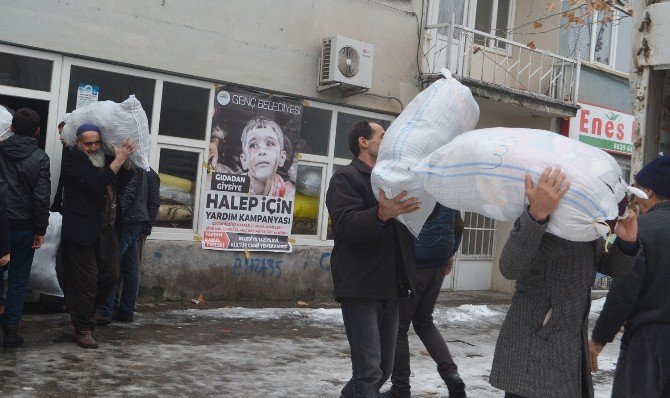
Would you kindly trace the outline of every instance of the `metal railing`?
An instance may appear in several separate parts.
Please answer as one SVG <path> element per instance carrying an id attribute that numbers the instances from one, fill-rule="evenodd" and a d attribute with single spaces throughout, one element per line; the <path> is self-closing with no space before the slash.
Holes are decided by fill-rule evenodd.
<path id="1" fill-rule="evenodd" d="M 429 43 L 424 50 L 424 62 L 422 75 L 439 75 L 441 68 L 447 68 L 456 76 L 498 85 L 550 98 L 555 100 L 577 103 L 581 63 L 578 58 L 568 58 L 541 49 L 531 48 L 524 44 L 459 25 L 453 22 L 430 25 L 426 27 L 426 39 Z"/>

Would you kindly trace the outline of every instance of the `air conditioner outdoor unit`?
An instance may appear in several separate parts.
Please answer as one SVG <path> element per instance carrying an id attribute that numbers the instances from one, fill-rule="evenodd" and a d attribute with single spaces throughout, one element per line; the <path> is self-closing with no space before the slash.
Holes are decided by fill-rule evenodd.
<path id="1" fill-rule="evenodd" d="M 319 74 L 319 91 L 338 86 L 345 91 L 364 91 L 371 88 L 374 45 L 339 36 L 334 36 L 323 40 Z"/>

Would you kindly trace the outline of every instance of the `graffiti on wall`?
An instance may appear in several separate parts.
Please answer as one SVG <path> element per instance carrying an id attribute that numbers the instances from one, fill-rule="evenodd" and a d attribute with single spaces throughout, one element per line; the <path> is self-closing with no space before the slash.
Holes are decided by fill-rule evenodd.
<path id="1" fill-rule="evenodd" d="M 237 255 L 232 267 L 234 275 L 251 274 L 274 277 L 278 278 L 282 276 L 283 269 L 287 264 L 282 260 L 271 257 L 264 257 L 254 256 L 247 258 L 243 256 Z M 313 260 L 312 264 L 321 271 L 330 272 L 331 270 L 330 260 L 331 252 L 325 252 Z M 308 269 L 310 262 L 305 262 L 304 270 Z"/>

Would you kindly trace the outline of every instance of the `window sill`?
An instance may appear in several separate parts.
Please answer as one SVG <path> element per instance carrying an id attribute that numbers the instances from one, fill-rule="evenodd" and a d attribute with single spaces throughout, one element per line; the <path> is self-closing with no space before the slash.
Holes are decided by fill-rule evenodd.
<path id="1" fill-rule="evenodd" d="M 601 72 L 609 73 L 608 74 L 627 79 L 629 79 L 629 73 L 619 71 L 610 67 L 610 66 L 596 62 L 581 60 L 582 65 Z"/>

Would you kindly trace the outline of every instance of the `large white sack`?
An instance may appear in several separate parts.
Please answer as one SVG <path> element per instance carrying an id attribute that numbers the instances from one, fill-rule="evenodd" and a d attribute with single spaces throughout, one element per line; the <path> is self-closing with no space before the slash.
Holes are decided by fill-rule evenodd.
<path id="1" fill-rule="evenodd" d="M 43 245 L 39 248 L 35 250 L 29 282 L 29 287 L 34 290 L 44 294 L 63 297 L 63 293 L 58 282 L 56 270 L 56 260 L 61 240 L 62 216 L 59 212 L 51 212 L 47 229 Z"/>
<path id="2" fill-rule="evenodd" d="M 76 129 L 82 125 L 89 123 L 100 127 L 104 152 L 110 155 L 114 155 L 112 144 L 120 148 L 127 137 L 136 140 L 137 150 L 131 157 L 131 161 L 140 167 L 149 170 L 150 139 L 147 116 L 136 96 L 132 95 L 122 103 L 116 103 L 112 101 L 105 101 L 95 102 L 73 111 L 70 115 L 64 128 L 64 138 L 67 145 L 73 147 L 76 142 Z"/>
<path id="3" fill-rule="evenodd" d="M 10 127 L 12 123 L 13 116 L 4 106 L 0 105 L 0 141 L 9 138 L 12 134 L 10 130 Z"/>
<path id="4" fill-rule="evenodd" d="M 535 184 L 546 166 L 559 167 L 565 172 L 570 183 L 569 189 L 550 218 L 548 232 L 571 241 L 591 241 L 610 232 L 604 221 L 617 219 L 618 205 L 630 188 L 623 179 L 620 167 L 612 156 L 601 150 L 578 141 L 544 130 L 513 128 L 490 128 L 471 131 L 460 136 L 422 160 L 413 170 L 419 177 L 423 186 L 442 204 L 451 208 L 479 213 L 500 221 L 513 221 L 521 215 L 527 204 L 524 179 L 526 173 L 530 174 Z"/>
<path id="5" fill-rule="evenodd" d="M 423 225 L 437 202 L 423 188 L 411 168 L 426 156 L 452 140 L 456 136 L 474 128 L 479 118 L 479 108 L 468 88 L 453 78 L 448 70 L 443 69 L 444 78 L 435 82 L 413 99 L 387 130 L 381 144 L 372 176 L 373 193 L 378 197 L 379 188 L 383 189 L 388 199 L 394 197 L 403 191 L 408 191 L 407 198 L 416 197 L 422 202 L 422 208 L 418 211 L 396 217 L 417 237 Z"/>

